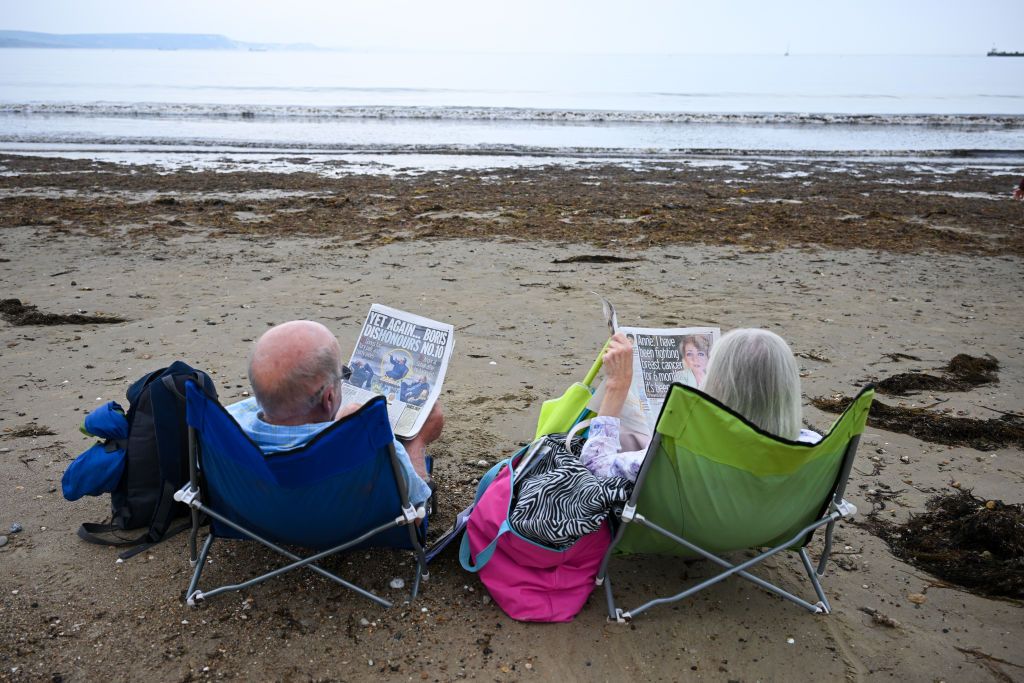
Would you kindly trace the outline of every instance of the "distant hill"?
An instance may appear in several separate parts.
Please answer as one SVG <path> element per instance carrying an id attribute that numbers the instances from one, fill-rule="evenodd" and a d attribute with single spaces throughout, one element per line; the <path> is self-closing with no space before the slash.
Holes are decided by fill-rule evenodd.
<path id="1" fill-rule="evenodd" d="M 248 43 L 234 40 L 222 35 L 212 34 L 137 33 L 89 34 L 54 34 L 37 32 L 0 30 L 0 48 L 70 48 L 93 49 L 218 50 L 312 50 L 321 49 L 309 44 Z"/>

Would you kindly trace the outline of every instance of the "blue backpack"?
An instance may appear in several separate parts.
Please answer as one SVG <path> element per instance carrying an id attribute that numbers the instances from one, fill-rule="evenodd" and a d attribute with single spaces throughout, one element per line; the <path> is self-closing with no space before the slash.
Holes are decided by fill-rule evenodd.
<path id="1" fill-rule="evenodd" d="M 85 495 L 111 494 L 112 520 L 107 524 L 83 523 L 77 532 L 85 541 L 106 545 L 137 546 L 121 554 L 123 560 L 189 527 L 188 521 L 173 527 L 174 519 L 188 513 L 187 507 L 173 500 L 173 494 L 189 480 L 189 456 L 188 433 L 185 417 L 184 382 L 191 379 L 214 399 L 217 395 L 212 381 L 207 374 L 179 360 L 169 366 L 147 374 L 131 385 L 127 392 L 129 407 L 126 415 L 117 403 L 111 402 L 90 413 L 83 426 L 83 431 L 104 439 L 77 457 L 65 471 L 62 481 L 63 495 L 70 501 Z M 120 532 L 144 528 L 144 533 L 126 536 Z"/>

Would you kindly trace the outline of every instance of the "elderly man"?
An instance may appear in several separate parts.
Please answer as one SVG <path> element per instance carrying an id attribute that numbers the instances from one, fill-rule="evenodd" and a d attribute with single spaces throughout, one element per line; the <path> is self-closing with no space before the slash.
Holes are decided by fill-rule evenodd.
<path id="1" fill-rule="evenodd" d="M 349 370 L 342 364 L 340 344 L 327 328 L 313 321 L 299 320 L 277 325 L 266 332 L 257 340 L 250 359 L 248 373 L 254 396 L 226 407 L 228 411 L 265 454 L 269 454 L 301 446 L 333 422 L 357 410 L 358 404 L 342 405 L 342 382 Z M 406 442 L 396 441 L 395 449 L 405 470 L 411 501 L 415 504 L 423 503 L 430 495 L 425 460 L 426 446 L 440 435 L 444 421 L 440 405 L 436 403 L 420 433 Z"/>

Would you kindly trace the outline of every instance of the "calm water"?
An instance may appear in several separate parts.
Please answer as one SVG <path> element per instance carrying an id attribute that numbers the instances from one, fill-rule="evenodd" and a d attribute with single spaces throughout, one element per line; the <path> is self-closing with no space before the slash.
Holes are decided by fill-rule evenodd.
<path id="1" fill-rule="evenodd" d="M 328 153 L 408 153 L 589 154 L 616 151 L 639 155 L 715 150 L 915 154 L 951 152 L 1002 156 L 1010 163 L 1024 163 L 1024 59 L 971 56 L 678 56 L 401 54 L 362 52 L 274 52 L 19 50 L 0 49 L 0 149 L 16 150 L 172 148 L 291 150 Z"/>

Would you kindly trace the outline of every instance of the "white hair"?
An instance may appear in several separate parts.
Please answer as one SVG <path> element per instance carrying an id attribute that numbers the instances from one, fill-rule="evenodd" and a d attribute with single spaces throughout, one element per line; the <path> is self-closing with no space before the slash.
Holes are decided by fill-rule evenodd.
<path id="1" fill-rule="evenodd" d="M 736 329 L 722 336 L 712 349 L 704 387 L 704 391 L 767 432 L 791 440 L 798 439 L 801 426 L 801 392 L 798 366 L 789 345 L 777 334 L 761 329 Z"/>

